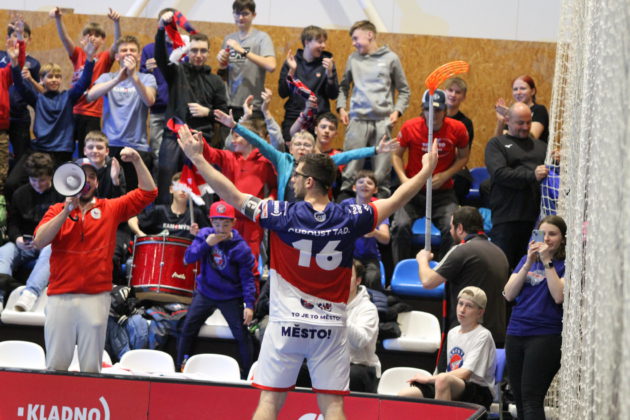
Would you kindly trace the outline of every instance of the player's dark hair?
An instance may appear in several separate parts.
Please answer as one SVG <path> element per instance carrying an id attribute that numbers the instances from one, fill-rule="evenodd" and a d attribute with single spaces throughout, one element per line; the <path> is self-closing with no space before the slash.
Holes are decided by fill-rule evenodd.
<path id="1" fill-rule="evenodd" d="M 91 35 L 106 38 L 106 33 L 105 31 L 99 23 L 95 22 L 90 22 L 83 28 L 82 32 L 82 36 Z"/>
<path id="2" fill-rule="evenodd" d="M 252 0 L 235 0 L 232 6 L 233 10 L 233 12 L 238 13 L 243 12 L 241 11 L 247 10 L 251 12 L 251 13 L 255 13 L 256 5 L 254 1 Z"/>
<path id="3" fill-rule="evenodd" d="M 365 267 L 362 262 L 356 259 L 353 259 L 353 266 L 355 270 L 356 276 L 357 278 L 364 279 L 366 270 Z"/>
<path id="4" fill-rule="evenodd" d="M 316 127 L 321 121 L 321 120 L 325 119 L 331 122 L 337 129 L 338 125 L 338 119 L 334 113 L 330 112 L 326 112 L 319 114 L 316 118 L 315 123 Z"/>
<path id="5" fill-rule="evenodd" d="M 135 36 L 131 35 L 126 35 L 122 36 L 116 41 L 114 50 L 118 53 L 120 46 L 124 44 L 135 44 L 139 53 L 141 50 L 141 46 L 139 41 Z"/>
<path id="6" fill-rule="evenodd" d="M 468 233 L 476 233 L 483 230 L 483 219 L 481 215 L 478 210 L 474 207 L 468 206 L 462 206 L 453 211 L 453 226 L 457 227 L 460 223 L 462 226 L 464 231 Z"/>
<path id="7" fill-rule="evenodd" d="M 313 153 L 302 156 L 297 163 L 303 162 L 302 170 L 303 174 L 314 179 L 319 185 L 323 193 L 327 194 L 329 189 L 335 180 L 337 175 L 337 168 L 335 164 L 328 155 L 319 153 Z"/>
<path id="8" fill-rule="evenodd" d="M 375 36 L 377 34 L 377 30 L 374 24 L 371 22 L 367 20 L 361 20 L 363 21 L 358 21 L 353 24 L 349 31 L 349 35 L 352 37 L 354 31 L 360 29 L 360 30 L 369 31 L 373 32 Z"/>
<path id="9" fill-rule="evenodd" d="M 378 186 L 378 183 L 375 174 L 372 170 L 365 169 L 359 170 L 354 178 L 355 185 L 357 181 L 362 178 L 368 178 L 372 180 L 374 182 L 375 186 Z"/>
<path id="10" fill-rule="evenodd" d="M 197 33 L 190 36 L 190 40 L 191 42 L 196 41 L 205 41 L 210 47 L 210 44 L 209 39 L 207 35 L 202 33 Z"/>
<path id="11" fill-rule="evenodd" d="M 49 154 L 40 152 L 35 152 L 28 157 L 25 162 L 24 166 L 28 177 L 37 178 L 44 176 L 53 176 L 54 162 L 52 158 Z"/>

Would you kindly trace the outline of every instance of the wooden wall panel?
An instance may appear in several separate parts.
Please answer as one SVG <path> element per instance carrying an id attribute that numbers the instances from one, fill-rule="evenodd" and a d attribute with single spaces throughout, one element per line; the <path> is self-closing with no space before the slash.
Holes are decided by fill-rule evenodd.
<path id="1" fill-rule="evenodd" d="M 549 106 L 555 59 L 555 43 L 526 42 L 395 34 L 378 34 L 379 43 L 387 45 L 400 56 L 412 91 L 410 107 L 393 131 L 395 135 L 403 121 L 419 114 L 425 78 L 434 69 L 444 63 L 454 60 L 464 60 L 470 63 L 471 69 L 469 74 L 463 76 L 469 84 L 468 97 L 461 109 L 473 120 L 475 127 L 475 139 L 469 166 L 482 166 L 485 145 L 491 136 L 495 125 L 494 104 L 497 98 L 501 96 L 511 101 L 511 81 L 520 74 L 531 74 L 538 86 L 537 102 Z M 43 62 L 53 61 L 61 64 L 68 82 L 72 69 L 57 35 L 54 22 L 44 12 L 22 12 L 33 31 L 33 39 L 29 47 L 29 53 Z M 272 37 L 276 50 L 278 66 L 275 72 L 267 76 L 267 86 L 276 93 L 280 68 L 289 48 L 295 50 L 301 47 L 299 36 L 302 28 L 260 26 Z M 330 30 L 327 48 L 334 54 L 340 76 L 348 55 L 354 51 L 347 30 Z M 216 63 L 215 57 L 224 36 L 235 30 L 232 24 L 200 22 L 192 22 L 196 29 L 209 35 L 211 40 L 209 64 L 214 67 Z M 122 31 L 137 36 L 142 44 L 152 42 L 157 25 L 155 19 L 139 18 L 121 18 Z M 63 17 L 69 33 L 77 43 L 83 26 L 90 21 L 101 22 L 108 34 L 108 46 L 113 34 L 113 26 L 106 16 L 93 16 L 68 14 Z M 272 103 L 272 110 L 279 123 L 283 116 L 282 100 L 276 96 Z M 11 13 L 6 10 L 0 10 L 0 22 L 8 22 Z M 337 142 L 337 148 L 342 146 L 343 128 Z"/>

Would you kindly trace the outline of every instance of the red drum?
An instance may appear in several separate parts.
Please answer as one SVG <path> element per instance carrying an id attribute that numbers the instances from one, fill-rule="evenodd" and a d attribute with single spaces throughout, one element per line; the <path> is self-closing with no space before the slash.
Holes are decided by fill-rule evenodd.
<path id="1" fill-rule="evenodd" d="M 164 302 L 175 302 L 190 303 L 195 286 L 195 278 L 198 272 L 199 263 L 184 265 L 184 257 L 186 249 L 193 241 L 185 238 L 169 236 L 144 236 L 136 239 L 134 244 L 132 268 L 130 272 L 130 285 L 134 287 L 138 298 Z"/>

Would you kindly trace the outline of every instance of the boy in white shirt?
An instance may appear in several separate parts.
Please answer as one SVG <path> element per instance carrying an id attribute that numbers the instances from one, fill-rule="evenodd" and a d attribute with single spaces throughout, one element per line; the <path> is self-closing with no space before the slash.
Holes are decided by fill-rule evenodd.
<path id="1" fill-rule="evenodd" d="M 490 332 L 482 326 L 481 322 L 487 301 L 487 297 L 482 289 L 474 286 L 470 286 L 461 290 L 458 296 L 457 315 L 460 325 L 451 329 L 448 334 L 447 341 L 447 372 L 431 376 L 419 374 L 409 380 L 410 387 L 402 390 L 397 395 L 414 398 L 434 398 L 439 400 L 468 402 L 478 404 L 489 408 L 493 399 L 494 377 L 496 365 L 495 356 L 495 345 Z"/>

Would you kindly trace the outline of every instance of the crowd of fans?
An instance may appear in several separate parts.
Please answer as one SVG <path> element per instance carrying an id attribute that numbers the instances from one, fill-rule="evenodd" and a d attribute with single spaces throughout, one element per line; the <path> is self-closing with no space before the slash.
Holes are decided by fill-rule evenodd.
<path id="1" fill-rule="evenodd" d="M 296 167 L 306 154 L 323 153 L 337 165 L 336 179 L 327 191 L 330 198 L 343 206 L 364 205 L 386 197 L 421 171 L 428 143 L 429 91 L 422 96 L 422 114 L 406 121 L 397 134 L 391 129 L 408 107 L 411 92 L 398 54 L 378 42 L 376 27 L 368 21 L 358 21 L 348 31 L 355 51 L 347 59 L 343 74 L 337 72 L 336 57 L 326 50 L 327 32 L 318 26 L 307 26 L 301 34 L 302 49 L 288 52 L 278 79 L 277 94 L 285 100 L 284 120 L 276 122 L 268 109 L 274 91 L 265 87 L 266 75 L 278 67 L 272 38 L 253 26 L 257 8 L 253 0 L 236 0 L 232 5 L 236 31 L 226 36 L 216 58 L 216 72 L 210 65 L 209 37 L 196 31 L 181 12 L 170 8 L 159 11 L 154 43 L 142 47 L 134 35 L 123 35 L 118 12 L 108 12 L 114 27 L 113 41 L 107 46 L 105 29 L 97 23 L 86 24 L 76 43 L 66 29 L 60 7 L 49 12 L 74 69 L 70 90 L 60 90 L 64 76 L 58 63 L 41 64 L 27 52 L 32 31 L 19 16 L 9 23 L 6 51 L 0 52 L 0 184 L 8 212 L 3 224 L 0 252 L 0 300 L 18 286 L 26 283 L 15 309 L 29 312 L 50 281 L 51 244 L 41 247 L 33 240 L 50 206 L 67 201 L 51 185 L 55 167 L 80 156 L 80 165 L 93 169 L 96 198 L 115 200 L 136 189 L 151 190 L 140 169 L 145 166 L 157 184 L 157 199 L 140 213 L 115 226 L 112 284 L 127 285 L 124 265 L 130 257 L 130 240 L 148 235 L 170 235 L 190 240 L 185 262 L 201 261 L 202 268 L 187 317 L 174 329 L 178 339 L 177 367 L 186 361 L 203 321 L 219 307 L 239 344 L 242 371 L 246 374 L 255 356 L 250 330 L 256 297 L 265 295 L 264 266 L 273 250 L 262 227 L 226 203 L 207 193 L 199 205 L 191 199 L 195 192 L 185 155 L 178 143 L 178 131 L 184 124 L 203 138 L 203 156 L 242 192 L 263 199 L 297 201 Z M 481 214 L 465 200 L 472 181 L 467 165 L 474 135 L 473 122 L 460 110 L 467 94 L 467 82 L 456 76 L 433 94 L 433 134 L 440 154 L 432 179 L 432 219 L 442 234 L 442 246 L 433 253 L 413 248 L 411 226 L 414 220 L 425 216 L 426 191 L 421 190 L 408 203 L 356 241 L 347 322 L 351 361 L 350 389 L 374 392 L 381 367 L 375 352 L 379 318 L 370 297 L 373 291 L 388 292 L 381 284 L 381 252 L 392 250 L 393 264 L 416 257 L 423 286 L 430 288 L 446 283 L 448 340 L 436 376 L 410 378 L 411 387 L 400 395 L 475 402 L 487 406 L 492 402 L 495 347 L 506 347 L 510 382 L 521 418 L 543 418 L 542 399 L 559 367 L 566 227 L 561 217 L 547 217 L 538 224 L 543 238 L 529 240 L 539 215 L 540 185 L 550 174 L 545 164 L 549 119 L 546 108 L 536 102 L 536 84 L 527 74 L 512 82 L 513 104 L 499 98 L 496 104 L 497 131 L 485 148 L 485 162 L 490 176 L 483 199 L 491 211 L 492 231 L 485 231 Z M 342 151 L 333 148 L 340 122 L 346 126 Z M 61 349 L 55 346 L 54 366 L 60 366 Z M 508 318 L 506 301 L 516 301 Z M 434 257 L 441 262 L 432 269 L 429 263 Z M 110 71 L 115 61 L 121 69 Z"/>

